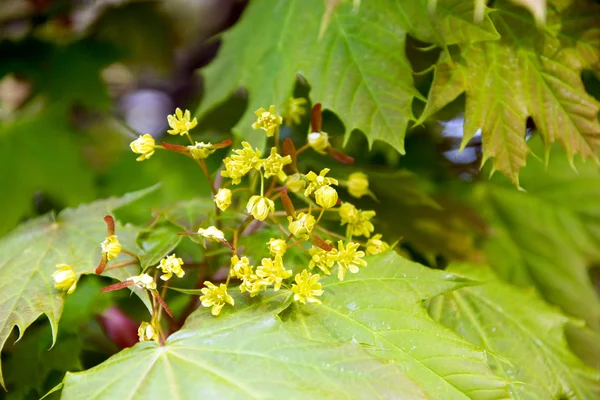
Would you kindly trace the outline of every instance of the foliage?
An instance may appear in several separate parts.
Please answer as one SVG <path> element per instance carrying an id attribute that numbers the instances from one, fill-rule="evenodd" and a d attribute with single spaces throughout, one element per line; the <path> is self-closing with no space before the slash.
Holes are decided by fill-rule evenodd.
<path id="1" fill-rule="evenodd" d="M 367 0 L 254 0 L 250 2 L 217 2 L 211 12 L 189 2 L 124 1 L 77 4 L 52 0 L 22 4 L 13 0 L 0 7 L 0 79 L 0 173 L 7 192 L 0 200 L 0 345 L 3 354 L 0 380 L 10 398 L 48 397 L 70 399 L 147 397 L 300 398 L 597 399 L 600 395 L 600 164 L 598 156 L 600 80 L 600 7 L 594 0 Z M 132 30 L 124 38 L 120 26 Z"/>

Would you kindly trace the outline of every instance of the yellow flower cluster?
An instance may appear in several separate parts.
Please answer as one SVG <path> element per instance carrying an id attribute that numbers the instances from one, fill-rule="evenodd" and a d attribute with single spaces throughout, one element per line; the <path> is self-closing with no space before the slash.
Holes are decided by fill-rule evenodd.
<path id="1" fill-rule="evenodd" d="M 189 131 L 194 128 L 197 124 L 197 119 L 195 118 L 191 119 L 191 115 L 189 110 L 186 110 L 184 114 L 181 109 L 177 108 L 175 114 L 167 116 L 169 126 L 172 128 L 167 132 L 172 135 L 180 135 L 189 134 Z"/>
<path id="2" fill-rule="evenodd" d="M 183 262 L 181 258 L 175 257 L 177 255 L 173 254 L 161 260 L 160 264 L 156 267 L 161 269 L 164 274 L 159 277 L 165 281 L 169 280 L 174 273 L 178 278 L 182 278 L 185 274 L 182 268 Z"/>
<path id="3" fill-rule="evenodd" d="M 226 303 L 233 306 L 235 303 L 233 298 L 228 294 L 227 290 L 227 286 L 224 284 L 220 284 L 218 287 L 209 281 L 205 281 L 204 284 L 206 287 L 201 289 L 202 295 L 200 299 L 202 306 L 207 307 L 211 307 L 211 313 L 216 316 L 220 314 L 221 310 Z"/>
<path id="4" fill-rule="evenodd" d="M 275 132 L 282 123 L 282 117 L 275 114 L 275 106 L 271 105 L 268 111 L 263 108 L 261 108 L 255 112 L 258 118 L 256 122 L 252 124 L 252 128 L 256 130 L 261 129 L 265 131 L 267 136 L 269 137 L 273 136 Z"/>
<path id="5" fill-rule="evenodd" d="M 242 142 L 242 149 L 233 150 L 235 154 L 230 157 L 228 157 L 224 160 L 225 170 L 221 172 L 221 176 L 230 178 L 233 184 L 239 184 L 244 176 L 252 170 L 260 168 L 261 161 L 260 158 L 261 152 L 257 149 L 253 149 L 251 145 L 246 142 Z"/>
<path id="6" fill-rule="evenodd" d="M 364 236 L 368 238 L 374 230 L 374 226 L 370 221 L 375 215 L 375 211 L 363 211 L 358 209 L 353 205 L 349 203 L 343 203 L 341 206 L 339 211 L 341 220 L 341 225 L 347 225 L 347 235 L 360 236 Z"/>

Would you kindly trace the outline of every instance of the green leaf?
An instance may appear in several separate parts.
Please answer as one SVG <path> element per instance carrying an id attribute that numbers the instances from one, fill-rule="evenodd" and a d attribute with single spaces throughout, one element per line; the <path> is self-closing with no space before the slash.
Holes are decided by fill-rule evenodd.
<path id="1" fill-rule="evenodd" d="M 463 92 L 467 94 L 463 147 L 480 129 L 483 137 L 484 161 L 493 157 L 493 170 L 499 170 L 510 178 L 515 185 L 519 185 L 519 171 L 525 164 L 528 149 L 525 139 L 527 117 L 531 117 L 547 145 L 557 141 L 564 146 L 571 160 L 575 154 L 598 161 L 596 153 L 600 135 L 600 125 L 598 121 L 599 106 L 597 101 L 586 93 L 580 75 L 584 65 L 577 57 L 589 49 L 588 37 L 593 37 L 595 31 L 587 23 L 582 25 L 579 31 L 573 32 L 569 24 L 555 37 L 548 31 L 537 30 L 531 16 L 521 9 L 498 0 L 496 9 L 491 18 L 502 36 L 499 41 L 484 42 L 461 47 L 460 55 L 455 54 L 452 61 L 445 54 L 438 63 L 427 106 L 419 121 L 423 121 Z M 582 7 L 571 11 L 569 18 L 573 19 L 580 18 L 589 19 L 590 12 L 599 17 L 595 8 Z M 570 43 L 565 39 L 566 35 L 578 35 L 578 41 L 571 41 L 571 47 L 560 48 Z"/>
<path id="2" fill-rule="evenodd" d="M 138 247 L 141 251 L 139 257 L 142 268 L 153 266 L 159 263 L 161 259 L 173 251 L 181 241 L 182 236 L 178 234 L 180 230 L 177 226 L 167 221 L 159 221 L 149 228 L 141 231 L 138 233 L 136 241 Z"/>
<path id="3" fill-rule="evenodd" d="M 281 397 L 304 398 L 372 398 L 396 396 L 399 392 L 408 398 L 425 398 L 420 388 L 404 375 L 395 364 L 377 361 L 356 343 L 338 344 L 326 344 L 307 340 L 289 333 L 274 314 L 286 303 L 287 293 L 267 297 L 265 302 L 237 305 L 238 310 L 231 314 L 224 310 L 224 315 L 214 318 L 206 308 L 193 314 L 182 330 L 170 336 L 163 347 L 151 342 L 141 343 L 118 354 L 99 366 L 83 372 L 68 374 L 64 380 L 61 399 L 115 398 L 126 399 L 135 397 L 157 399 L 172 396 L 186 399 L 207 398 L 266 398 Z"/>
<path id="4" fill-rule="evenodd" d="M 429 399 L 503 399 L 508 397 L 505 380 L 495 376 L 488 367 L 484 351 L 432 320 L 422 304 L 424 300 L 475 282 L 451 273 L 429 269 L 402 258 L 390 250 L 382 255 L 367 258 L 369 265 L 361 269 L 358 274 L 349 274 L 341 283 L 334 275 L 323 279 L 323 304 L 292 305 L 284 315 L 286 325 L 313 340 L 343 342 L 351 340 L 360 342 L 374 355 L 395 360 L 408 376 L 423 388 Z"/>
<path id="5" fill-rule="evenodd" d="M 490 223 L 490 236 L 485 245 L 488 261 L 492 267 L 503 280 L 519 285 L 536 286 L 547 301 L 561 306 L 567 313 L 584 319 L 595 330 L 600 330 L 600 299 L 589 277 L 588 269 L 594 261 L 600 260 L 600 214 L 597 207 L 600 202 L 600 170 L 593 164 L 576 163 L 577 173 L 569 167 L 569 157 L 555 146 L 550 153 L 551 162 L 548 168 L 538 159 L 531 159 L 530 164 L 522 172 L 522 183 L 528 192 L 516 192 L 513 187 L 492 183 L 482 184 L 479 188 L 479 203 L 482 214 Z M 543 145 L 539 140 L 532 140 L 531 147 L 540 150 Z"/>
<path id="6" fill-rule="evenodd" d="M 25 223 L 0 240 L 0 279 L 2 286 L 0 301 L 0 347 L 2 347 L 15 326 L 19 329 L 19 338 L 23 335 L 26 328 L 42 314 L 47 316 L 51 325 L 53 344 L 56 339 L 58 324 L 62 311 L 66 294 L 54 288 L 52 275 L 56 270 L 56 264 L 66 264 L 72 266 L 77 274 L 93 274 L 101 258 L 100 244 L 106 236 L 106 226 L 103 220 L 104 215 L 119 207 L 135 201 L 156 188 L 151 188 L 132 193 L 120 198 L 111 198 L 80 206 L 74 209 L 65 209 L 56 216 L 48 214 Z M 116 232 L 124 248 L 135 249 L 135 239 L 138 229 L 130 225 L 117 226 Z M 105 275 L 121 280 L 138 273 L 140 267 L 134 265 L 106 271 Z M 147 293 L 134 289 L 150 309 L 151 309 Z M 3 385 L 2 373 L 0 369 L 0 381 Z"/>
<path id="7" fill-rule="evenodd" d="M 226 100 L 241 85 L 249 91 L 249 105 L 243 117 L 233 130 L 237 135 L 260 147 L 265 143 L 264 132 L 253 132 L 250 125 L 255 118 L 253 112 L 261 107 L 281 105 L 292 93 L 297 73 L 303 75 L 312 87 L 311 98 L 337 113 L 344 122 L 348 133 L 355 129 L 365 132 L 370 143 L 377 139 L 389 143 L 400 152 L 404 152 L 404 136 L 408 121 L 412 120 L 412 99 L 421 96 L 414 87 L 411 67 L 405 55 L 406 32 L 414 33 L 418 38 L 441 44 L 498 38 L 488 17 L 482 24 L 475 24 L 472 19 L 472 5 L 458 0 L 441 1 L 437 12 L 432 16 L 427 10 L 427 0 L 400 3 L 393 0 L 374 0 L 362 3 L 356 12 L 349 4 L 342 3 L 334 11 L 323 37 L 319 40 L 320 16 L 324 11 L 323 1 L 314 0 L 287 0 L 271 1 L 260 0 L 250 3 L 239 24 L 224 35 L 224 43 L 215 61 L 205 69 L 206 95 L 198 114 L 203 115 Z M 439 24 L 438 18 L 445 23 Z"/>
<path id="8" fill-rule="evenodd" d="M 474 344 L 489 351 L 491 364 L 498 375 L 503 376 L 513 381 L 509 387 L 514 399 L 555 399 L 559 398 L 596 399 L 600 397 L 600 372 L 588 367 L 571 352 L 566 343 L 564 329 L 569 319 L 554 308 L 549 306 L 532 291 L 527 291 L 499 282 L 489 270 L 485 270 L 469 265 L 463 265 L 448 269 L 452 272 L 464 274 L 470 277 L 490 280 L 486 284 L 463 288 L 437 297 L 431 300 L 429 305 L 430 315 Z"/>

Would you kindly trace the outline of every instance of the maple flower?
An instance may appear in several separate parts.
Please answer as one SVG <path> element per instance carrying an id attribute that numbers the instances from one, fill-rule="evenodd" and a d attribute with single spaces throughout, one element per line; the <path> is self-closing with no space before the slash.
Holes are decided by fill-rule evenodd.
<path id="1" fill-rule="evenodd" d="M 156 288 L 156 282 L 155 282 L 153 277 L 145 273 L 142 274 L 138 276 L 134 276 L 127 278 L 127 281 L 131 281 L 137 286 L 143 289 L 151 290 L 155 290 Z"/>
<path id="2" fill-rule="evenodd" d="M 184 114 L 181 109 L 177 107 L 175 114 L 167 116 L 169 126 L 173 129 L 167 131 L 169 134 L 174 135 L 181 134 L 179 135 L 189 134 L 189 131 L 194 128 L 197 124 L 197 119 L 195 118 L 191 120 L 190 110 L 186 110 Z"/>
<path id="3" fill-rule="evenodd" d="M 266 290 L 267 284 L 259 277 L 253 273 L 244 277 L 242 283 L 239 287 L 241 293 L 249 292 L 250 297 L 254 297 L 258 295 L 261 290 Z"/>
<path id="4" fill-rule="evenodd" d="M 295 276 L 295 280 L 296 284 L 292 284 L 291 290 L 294 294 L 294 301 L 298 301 L 302 303 L 311 302 L 321 304 L 321 301 L 315 297 L 323 295 L 322 284 L 318 282 L 321 276 L 317 274 L 309 274 L 307 270 L 304 270 Z"/>
<path id="5" fill-rule="evenodd" d="M 231 205 L 232 197 L 232 193 L 230 189 L 224 188 L 220 188 L 217 193 L 214 197 L 214 201 L 219 209 L 223 211 L 224 211 Z"/>
<path id="6" fill-rule="evenodd" d="M 338 195 L 336 190 L 329 185 L 325 185 L 318 189 L 315 193 L 315 197 L 316 203 L 326 209 L 334 207 L 337 203 L 338 199 Z"/>
<path id="7" fill-rule="evenodd" d="M 298 214 L 294 220 L 291 216 L 288 216 L 289 225 L 288 226 L 289 231 L 297 238 L 304 240 L 308 240 L 310 234 L 314 228 L 316 224 L 316 220 L 313 215 L 302 212 Z"/>
<path id="8" fill-rule="evenodd" d="M 209 227 L 205 229 L 201 228 L 198 229 L 198 234 L 208 240 L 214 242 L 224 241 L 225 240 L 223 232 L 214 226 Z"/>
<path id="9" fill-rule="evenodd" d="M 261 221 L 265 220 L 268 216 L 270 212 L 274 212 L 275 205 L 273 201 L 267 197 L 255 195 L 250 198 L 248 203 L 246 207 L 247 212 L 252 215 L 256 219 Z"/>
<path id="10" fill-rule="evenodd" d="M 281 239 L 279 239 L 271 238 L 267 244 L 269 248 L 271 255 L 276 256 L 283 256 L 285 253 L 287 249 L 287 244 L 285 240 Z"/>
<path id="11" fill-rule="evenodd" d="M 210 143 L 199 142 L 195 142 L 195 145 L 188 145 L 187 147 L 190 153 L 194 159 L 206 159 L 208 156 L 216 151 L 216 148 Z"/>
<path id="12" fill-rule="evenodd" d="M 216 316 L 220 314 L 222 307 L 227 303 L 233 306 L 234 304 L 234 300 L 227 292 L 227 287 L 225 284 L 221 284 L 218 287 L 209 281 L 205 281 L 204 284 L 207 287 L 200 289 L 203 294 L 200 298 L 202 306 L 207 307 L 212 307 L 211 311 L 212 315 Z"/>
<path id="13" fill-rule="evenodd" d="M 275 256 L 274 260 L 270 258 L 263 258 L 261 261 L 261 266 L 257 267 L 256 274 L 261 279 L 262 283 L 269 285 L 274 285 L 274 290 L 277 291 L 280 289 L 283 279 L 289 278 L 292 274 L 292 270 L 285 270 L 283 265 L 282 256 Z"/>
<path id="14" fill-rule="evenodd" d="M 153 137 L 148 134 L 144 134 L 146 135 L 141 135 L 135 140 L 130 143 L 130 147 L 133 152 L 137 154 L 142 154 L 135 160 L 139 161 L 143 161 L 148 159 L 154 154 L 155 150 L 155 141 Z"/>
<path id="15" fill-rule="evenodd" d="M 107 260 L 109 261 L 115 258 L 120 254 L 121 250 L 121 245 L 116 235 L 109 235 L 101 244 L 102 252 L 106 254 Z"/>
<path id="16" fill-rule="evenodd" d="M 288 189 L 294 193 L 299 193 L 305 189 L 306 187 L 306 181 L 304 177 L 299 173 L 295 173 L 295 174 L 288 176 L 287 180 L 286 180 L 285 184 Z"/>
<path id="17" fill-rule="evenodd" d="M 361 172 L 356 172 L 349 175 L 347 184 L 348 186 L 348 191 L 350 195 L 354 197 L 359 198 L 365 195 L 369 194 L 369 185 L 368 176 Z"/>
<path id="18" fill-rule="evenodd" d="M 324 177 L 331 169 L 325 168 L 317 175 L 315 172 L 311 171 L 307 174 L 306 173 L 306 178 L 309 183 L 303 195 L 308 196 L 312 193 L 316 191 L 322 187 L 328 185 L 338 185 L 338 181 L 334 178 Z"/>
<path id="19" fill-rule="evenodd" d="M 307 139 L 308 144 L 316 151 L 321 154 L 326 154 L 326 149 L 330 146 L 328 134 L 324 132 L 313 132 L 308 134 Z"/>
<path id="20" fill-rule="evenodd" d="M 371 238 L 367 241 L 366 248 L 366 255 L 374 255 L 379 254 L 389 249 L 389 244 L 381 240 L 382 234 L 376 234 Z"/>
<path id="21" fill-rule="evenodd" d="M 375 211 L 365 211 L 359 210 L 353 205 L 349 203 L 343 203 L 339 210 L 342 226 L 347 224 L 347 235 L 359 236 L 363 235 L 368 238 L 374 230 L 374 226 L 369 220 L 376 215 Z"/>
<path id="22" fill-rule="evenodd" d="M 258 118 L 256 122 L 252 124 L 252 128 L 256 130 L 263 129 L 268 137 L 273 136 L 278 126 L 282 124 L 282 117 L 275 114 L 275 106 L 271 105 L 268 111 L 263 108 L 261 108 L 255 112 Z"/>
<path id="23" fill-rule="evenodd" d="M 283 182 L 286 180 L 287 176 L 283 169 L 284 166 L 292 163 L 291 156 L 288 155 L 284 157 L 277 153 L 277 149 L 273 147 L 269 156 L 262 162 L 262 166 L 265 172 L 265 178 L 269 178 L 272 176 L 277 176 L 280 181 Z"/>
<path id="24" fill-rule="evenodd" d="M 337 250 L 334 248 L 329 252 L 319 247 L 314 246 L 308 251 L 311 256 L 311 260 L 309 263 L 309 267 L 311 270 L 315 267 L 318 267 L 321 271 L 327 275 L 330 275 L 330 270 L 337 259 Z M 327 243 L 331 243 L 328 240 Z"/>
<path id="25" fill-rule="evenodd" d="M 286 126 L 292 125 L 292 123 L 299 124 L 301 120 L 301 117 L 305 115 L 306 111 L 303 106 L 308 102 L 305 98 L 297 98 L 291 97 L 283 104 L 284 110 L 284 118 Z"/>
<path id="26" fill-rule="evenodd" d="M 67 294 L 71 294 L 75 291 L 77 283 L 77 277 L 75 272 L 71 266 L 64 264 L 57 264 L 56 267 L 58 270 L 54 272 L 52 276 L 54 281 L 54 287 L 60 290 L 67 291 Z"/>
<path id="27" fill-rule="evenodd" d="M 338 245 L 337 263 L 338 265 L 338 280 L 343 281 L 346 270 L 348 270 L 352 273 L 357 273 L 359 270 L 359 266 L 363 267 L 367 265 L 366 261 L 361 258 L 366 254 L 362 251 L 358 251 L 359 245 L 358 243 L 350 242 L 344 247 L 343 241 L 339 240 Z"/>
<path id="28" fill-rule="evenodd" d="M 146 322 L 142 322 L 138 329 L 138 334 L 139 340 L 140 342 L 149 341 L 158 341 L 158 333 L 150 323 Z"/>
<path id="29" fill-rule="evenodd" d="M 224 160 L 225 170 L 221 172 L 221 176 L 231 178 L 233 184 L 238 184 L 241 182 L 241 178 L 253 169 L 257 169 L 260 168 L 261 162 L 260 157 L 261 153 L 257 148 L 253 149 L 251 145 L 246 142 L 242 142 L 242 149 L 237 149 L 232 152 L 236 153 L 230 157 L 228 157 Z"/>
<path id="30" fill-rule="evenodd" d="M 231 257 L 231 264 L 230 271 L 231 275 L 235 277 L 240 279 L 244 279 L 249 276 L 253 273 L 253 268 L 250 264 L 249 259 L 245 256 L 240 258 L 236 255 Z"/>
<path id="31" fill-rule="evenodd" d="M 164 281 L 169 280 L 174 273 L 178 278 L 184 277 L 185 273 L 182 268 L 183 262 L 181 258 L 176 257 L 176 255 L 172 254 L 167 257 L 162 259 L 157 267 L 161 269 L 164 274 L 160 278 Z"/>

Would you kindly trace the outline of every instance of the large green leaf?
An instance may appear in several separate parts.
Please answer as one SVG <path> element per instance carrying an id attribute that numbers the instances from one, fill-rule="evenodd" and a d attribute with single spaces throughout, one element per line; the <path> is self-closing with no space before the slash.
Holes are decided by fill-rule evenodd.
<path id="1" fill-rule="evenodd" d="M 57 335 L 58 322 L 62 312 L 66 294 L 54 288 L 52 275 L 56 270 L 56 264 L 69 264 L 78 275 L 93 273 L 101 257 L 100 244 L 106 236 L 106 226 L 103 220 L 104 215 L 119 207 L 134 201 L 155 189 L 151 188 L 146 190 L 135 192 L 120 198 L 111 198 L 80 206 L 74 209 L 66 209 L 57 215 L 48 214 L 25 223 L 0 240 L 0 333 L 0 349 L 15 326 L 19 329 L 19 336 L 22 336 L 26 328 L 42 314 L 47 316 L 51 325 L 53 342 Z M 131 225 L 117 226 L 117 234 L 124 248 L 135 249 L 135 239 L 138 229 Z M 134 265 L 106 271 L 105 275 L 121 280 L 138 273 L 140 267 Z M 151 308 L 147 293 L 135 290 L 147 304 Z M 4 382 L 0 371 L 0 382 Z"/>
<path id="2" fill-rule="evenodd" d="M 560 305 L 566 312 L 584 319 L 593 329 L 600 330 L 600 299 L 589 277 L 588 269 L 594 261 L 600 260 L 600 214 L 597 207 L 600 202 L 600 169 L 594 164 L 576 163 L 577 172 L 570 168 L 568 156 L 555 146 L 550 154 L 550 165 L 547 169 L 542 161 L 532 158 L 529 165 L 522 171 L 522 183 L 528 192 L 517 192 L 510 186 L 493 183 L 482 184 L 479 189 L 481 211 L 491 225 L 489 238 L 485 247 L 489 263 L 503 280 L 520 285 L 536 286 L 549 302 Z M 533 149 L 541 149 L 543 145 L 536 139 L 532 144 Z"/>
<path id="3" fill-rule="evenodd" d="M 438 64 L 428 104 L 419 120 L 423 120 L 453 100 L 463 92 L 467 94 L 463 146 L 481 129 L 483 139 L 484 161 L 493 157 L 493 169 L 501 171 L 517 185 L 519 171 L 525 164 L 526 156 L 529 150 L 525 141 L 526 121 L 528 117 L 532 118 L 548 146 L 558 140 L 565 148 L 571 160 L 575 154 L 597 160 L 596 150 L 600 136 L 600 125 L 598 121 L 599 106 L 597 101 L 586 93 L 580 76 L 582 69 L 597 61 L 598 52 L 590 50 L 596 42 L 597 28 L 588 22 L 592 18 L 600 22 L 600 14 L 597 8 L 573 6 L 565 17 L 565 26 L 554 36 L 551 31 L 537 30 L 532 18 L 525 10 L 509 5 L 504 1 L 496 1 L 497 10 L 492 14 L 492 19 L 501 36 L 500 41 L 492 41 L 463 46 L 459 55 L 455 54 L 451 61 L 446 53 Z M 580 19 L 586 23 L 577 24 Z M 554 14 L 555 20 L 560 15 Z"/>
<path id="4" fill-rule="evenodd" d="M 422 304 L 423 300 L 474 283 L 455 274 L 429 269 L 404 259 L 390 251 L 382 255 L 368 258 L 369 265 L 361 269 L 359 273 L 347 276 L 343 282 L 332 276 L 323 280 L 323 303 L 298 306 L 296 302 L 283 314 L 289 327 L 313 340 L 340 342 L 353 340 L 364 344 L 369 351 L 380 357 L 394 359 L 407 375 L 423 388 L 429 399 L 503 399 L 508 397 L 505 380 L 494 375 L 487 365 L 486 354 L 483 350 L 433 321 Z"/>
<path id="5" fill-rule="evenodd" d="M 400 152 L 404 152 L 404 135 L 409 120 L 413 119 L 411 108 L 413 97 L 421 97 L 413 86 L 412 71 L 405 54 L 405 40 L 407 31 L 421 39 L 441 44 L 498 38 L 488 17 L 481 25 L 473 23 L 472 14 L 473 5 L 460 0 L 441 0 L 435 14 L 430 14 L 427 9 L 427 0 L 412 1 L 374 0 L 362 3 L 357 11 L 353 11 L 350 4 L 342 3 L 334 10 L 323 36 L 319 40 L 320 16 L 324 11 L 323 2 L 318 0 L 258 0 L 251 3 L 239 23 L 229 32 L 224 35 L 224 43 L 216 60 L 205 69 L 206 95 L 199 111 L 200 116 L 223 102 L 239 87 L 244 86 L 249 92 L 249 106 L 233 132 L 258 146 L 264 145 L 264 133 L 251 131 L 254 110 L 271 104 L 280 105 L 292 94 L 296 74 L 302 74 L 312 86 L 311 98 L 337 113 L 345 124 L 347 132 L 357 129 L 364 131 L 370 142 L 381 140 L 388 142 Z"/>
<path id="6" fill-rule="evenodd" d="M 356 343 L 326 344 L 309 340 L 290 334 L 275 315 L 287 302 L 288 294 L 281 293 L 258 302 L 245 303 L 238 297 L 235 311 L 226 308 L 218 318 L 211 316 L 209 310 L 203 309 L 193 314 L 182 330 L 169 337 L 163 347 L 151 342 L 141 343 L 120 353 L 96 367 L 86 371 L 67 375 L 63 384 L 62 399 L 131 399 L 135 398 L 160 399 L 171 397 L 185 399 L 218 398 L 389 398 L 399 396 L 413 399 L 426 398 L 418 386 L 404 375 L 396 365 L 376 360 Z"/>
<path id="7" fill-rule="evenodd" d="M 429 307 L 430 312 L 433 317 L 471 342 L 489 351 L 491 364 L 497 373 L 514 381 L 510 386 L 511 393 L 515 399 L 555 399 L 559 398 L 594 399 L 600 398 L 600 372 L 587 367 L 583 362 L 573 355 L 566 343 L 564 332 L 568 319 L 556 309 L 549 306 L 531 291 L 525 291 L 497 281 L 489 270 L 477 270 L 473 265 L 450 267 L 450 271 L 490 280 L 486 284 L 463 288 L 437 297 L 431 300 Z"/>

